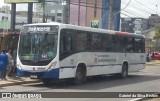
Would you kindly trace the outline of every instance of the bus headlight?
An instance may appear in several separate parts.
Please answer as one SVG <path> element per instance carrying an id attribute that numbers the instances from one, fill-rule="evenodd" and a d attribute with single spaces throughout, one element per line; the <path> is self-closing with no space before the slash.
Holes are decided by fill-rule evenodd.
<path id="1" fill-rule="evenodd" d="M 22 69 L 20 66 L 20 64 L 17 64 L 17 68 Z"/>
<path id="2" fill-rule="evenodd" d="M 48 69 L 49 70 L 54 69 L 57 63 L 58 62 L 53 62 Z"/>

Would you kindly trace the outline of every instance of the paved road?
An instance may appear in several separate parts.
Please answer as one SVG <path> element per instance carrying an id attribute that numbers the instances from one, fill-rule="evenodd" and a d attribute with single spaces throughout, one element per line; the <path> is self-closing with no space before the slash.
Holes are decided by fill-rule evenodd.
<path id="1" fill-rule="evenodd" d="M 0 92 L 11 92 L 9 91 L 16 92 L 160 92 L 160 65 L 154 65 L 152 66 L 146 66 L 146 68 L 140 72 L 130 73 L 129 77 L 126 79 L 118 79 L 114 77 L 110 76 L 103 77 L 99 78 L 90 78 L 88 79 L 86 84 L 82 85 L 72 85 L 65 82 L 57 83 L 50 87 L 45 87 L 42 83 L 26 84 L 14 86 L 0 88 Z M 134 98 L 120 98 L 106 98 L 83 98 L 79 99 L 73 98 L 71 99 L 67 99 L 67 101 L 98 101 L 96 100 L 103 101 L 127 101 L 132 99 Z M 55 101 L 66 101 L 66 98 L 60 98 L 62 99 L 56 98 L 55 97 L 54 100 Z M 20 101 L 23 99 L 14 99 L 11 101 L 15 101 L 20 100 Z M 53 99 L 45 99 L 45 101 L 49 101 L 53 100 Z M 9 99 L 5 99 L 3 101 L 7 100 Z M 42 100 L 40 99 L 39 99 L 40 101 Z M 34 98 L 33 101 L 35 100 Z"/>

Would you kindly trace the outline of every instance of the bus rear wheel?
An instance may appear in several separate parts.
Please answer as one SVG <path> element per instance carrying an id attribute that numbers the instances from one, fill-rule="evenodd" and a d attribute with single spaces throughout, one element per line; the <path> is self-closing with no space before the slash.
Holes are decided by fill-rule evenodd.
<path id="1" fill-rule="evenodd" d="M 75 77 L 74 82 L 76 85 L 83 84 L 86 80 L 86 70 L 83 68 L 77 68 L 76 74 Z"/>
<path id="2" fill-rule="evenodd" d="M 123 64 L 122 66 L 122 70 L 120 74 L 119 75 L 120 78 L 123 79 L 127 77 L 128 75 L 128 68 L 127 64 Z"/>

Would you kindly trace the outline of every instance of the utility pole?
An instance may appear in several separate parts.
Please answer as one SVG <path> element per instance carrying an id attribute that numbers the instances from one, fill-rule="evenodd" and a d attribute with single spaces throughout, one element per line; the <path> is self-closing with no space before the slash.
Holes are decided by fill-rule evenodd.
<path id="1" fill-rule="evenodd" d="M 156 17 L 156 27 L 158 24 L 158 5 L 156 5 L 156 14 L 157 12 Z"/>
<path id="2" fill-rule="evenodd" d="M 88 9 L 87 11 L 88 7 L 88 3 L 87 0 L 86 1 L 86 10 L 85 14 L 86 12 L 85 17 L 85 26 L 87 26 L 87 17 Z"/>
<path id="3" fill-rule="evenodd" d="M 69 25 L 70 21 L 70 0 L 68 0 L 68 22 L 67 22 Z"/>
<path id="4" fill-rule="evenodd" d="M 80 1 L 81 0 L 79 0 L 78 7 L 78 25 L 80 25 L 80 3 L 81 5 Z"/>
<path id="5" fill-rule="evenodd" d="M 95 0 L 94 11 L 94 18 L 96 18 L 97 12 L 97 0 Z"/>
<path id="6" fill-rule="evenodd" d="M 32 19 L 33 7 L 33 3 L 28 3 L 28 14 L 27 23 L 30 24 L 32 23 Z"/>
<path id="7" fill-rule="evenodd" d="M 15 26 L 16 14 L 16 3 L 12 3 L 11 6 L 11 31 L 14 32 L 15 30 Z"/>
<path id="8" fill-rule="evenodd" d="M 113 10 L 114 0 L 110 0 L 110 5 L 109 9 L 110 7 L 109 11 L 110 9 L 109 16 L 108 29 L 111 30 L 113 30 L 113 23 L 112 25 L 113 21 Z"/>

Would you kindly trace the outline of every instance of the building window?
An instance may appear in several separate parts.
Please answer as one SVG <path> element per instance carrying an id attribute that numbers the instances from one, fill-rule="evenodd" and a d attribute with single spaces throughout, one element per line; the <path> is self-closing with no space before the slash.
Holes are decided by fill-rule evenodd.
<path id="1" fill-rule="evenodd" d="M 61 20 L 57 20 L 57 22 L 61 23 L 63 21 Z"/>
<path id="2" fill-rule="evenodd" d="M 57 13 L 57 16 L 62 16 L 62 13 Z"/>
<path id="3" fill-rule="evenodd" d="M 51 14 L 55 14 L 55 10 L 51 10 Z"/>
<path id="4" fill-rule="evenodd" d="M 53 16 L 51 20 L 51 21 L 55 21 L 55 16 Z"/>
<path id="5" fill-rule="evenodd" d="M 57 10 L 57 16 L 62 16 L 62 10 Z"/>
<path id="6" fill-rule="evenodd" d="M 2 16 L 2 20 L 8 20 L 8 17 Z"/>

